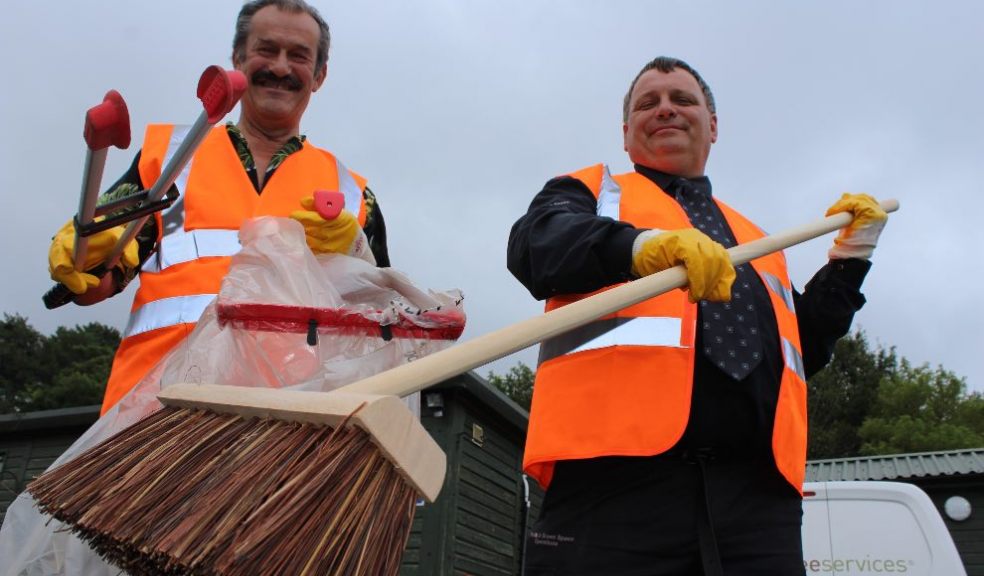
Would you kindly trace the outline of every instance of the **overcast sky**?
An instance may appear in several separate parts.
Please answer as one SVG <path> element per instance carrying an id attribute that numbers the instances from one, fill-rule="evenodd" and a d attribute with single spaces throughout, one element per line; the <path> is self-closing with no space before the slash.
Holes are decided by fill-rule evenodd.
<path id="1" fill-rule="evenodd" d="M 621 98 L 639 68 L 657 54 L 688 60 L 707 79 L 718 101 L 719 138 L 707 169 L 717 194 L 771 232 L 817 219 L 842 191 L 861 191 L 902 201 L 884 232 L 864 289 L 869 302 L 854 320 L 876 344 L 892 347 L 916 364 L 939 365 L 967 378 L 971 390 L 984 391 L 981 266 L 984 157 L 983 3 L 972 1 L 677 2 L 449 0 L 316 2 L 333 32 L 328 79 L 313 99 L 301 127 L 313 143 L 334 151 L 349 167 L 367 176 L 386 217 L 393 264 L 423 287 L 464 290 L 469 321 L 465 340 L 541 313 L 542 308 L 504 268 L 507 231 L 547 179 L 602 161 L 618 172 L 631 168 L 621 143 Z M 45 259 L 51 235 L 77 208 L 85 148 L 81 137 L 84 112 L 115 87 L 128 102 L 135 140 L 129 151 L 110 150 L 104 182 L 108 186 L 130 163 L 148 122 L 192 123 L 202 108 L 195 95 L 196 80 L 208 64 L 228 65 L 237 0 L 145 2 L 95 0 L 87 2 L 7 2 L 0 24 L 0 53 L 5 55 L 4 87 L 0 90 L 0 193 L 2 197 L 0 312 L 22 314 L 41 332 L 92 321 L 124 327 L 133 290 L 94 307 L 44 310 L 40 297 L 50 287 Z M 825 261 L 830 236 L 788 251 L 794 285 L 802 287 Z M 535 365 L 535 348 L 491 365 L 499 373 L 520 361 Z"/>

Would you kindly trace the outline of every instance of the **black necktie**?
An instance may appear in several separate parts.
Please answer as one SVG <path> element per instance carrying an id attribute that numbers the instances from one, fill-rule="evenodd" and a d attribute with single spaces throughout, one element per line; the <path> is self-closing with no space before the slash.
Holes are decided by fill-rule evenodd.
<path id="1" fill-rule="evenodd" d="M 700 301 L 700 312 L 698 320 L 701 324 L 704 355 L 717 367 L 736 380 L 742 380 L 754 369 L 761 359 L 761 343 L 752 289 L 753 283 L 757 281 L 754 270 L 749 264 L 736 266 L 736 279 L 732 288 L 732 298 L 730 302 L 716 302 Z M 708 192 L 698 189 L 687 180 L 679 179 L 674 182 L 676 198 L 687 214 L 692 225 L 728 249 L 737 243 Z"/>

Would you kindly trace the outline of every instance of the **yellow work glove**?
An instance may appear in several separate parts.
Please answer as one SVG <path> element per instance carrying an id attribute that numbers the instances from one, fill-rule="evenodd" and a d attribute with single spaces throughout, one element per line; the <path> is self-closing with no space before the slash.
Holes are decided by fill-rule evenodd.
<path id="1" fill-rule="evenodd" d="M 731 297 L 731 287 L 736 277 L 735 271 L 725 248 L 697 229 L 689 228 L 670 231 L 648 230 L 638 236 L 633 245 L 632 272 L 638 276 L 646 276 L 681 264 L 686 267 L 688 282 L 689 299 L 692 303 L 700 300 L 729 301 Z"/>
<path id="2" fill-rule="evenodd" d="M 81 271 L 75 270 L 74 265 L 75 230 L 73 221 L 69 220 L 54 236 L 49 251 L 49 272 L 52 279 L 64 285 L 76 295 L 84 294 L 89 288 L 99 285 L 100 277 Z M 88 244 L 84 266 L 84 270 L 90 270 L 106 261 L 127 227 L 122 225 L 88 236 Z M 117 265 L 125 269 L 139 265 L 138 246 L 136 241 L 132 240 L 125 248 Z"/>
<path id="3" fill-rule="evenodd" d="M 347 210 L 342 210 L 335 219 L 326 220 L 315 210 L 313 196 L 302 198 L 301 205 L 305 210 L 299 210 L 290 214 L 291 218 L 301 223 L 305 230 L 307 244 L 314 254 L 336 253 L 360 258 L 375 265 L 375 259 L 368 245 L 368 241 L 355 216 Z"/>
<path id="4" fill-rule="evenodd" d="M 880 234 L 887 220 L 887 214 L 872 196 L 865 194 L 845 194 L 826 211 L 827 216 L 842 212 L 849 212 L 853 214 L 854 220 L 849 225 L 841 229 L 834 241 L 834 245 L 828 252 L 829 259 L 844 259 L 848 258 L 869 259 L 876 245 Z"/>

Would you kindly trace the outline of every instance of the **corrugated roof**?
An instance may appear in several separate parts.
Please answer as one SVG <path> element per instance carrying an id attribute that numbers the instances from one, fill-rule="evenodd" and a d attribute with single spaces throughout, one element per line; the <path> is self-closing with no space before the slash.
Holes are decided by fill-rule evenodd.
<path id="1" fill-rule="evenodd" d="M 936 477 L 975 474 L 984 474 L 984 448 L 973 449 L 849 458 L 807 461 L 806 481 L 892 480 L 923 477 Z"/>

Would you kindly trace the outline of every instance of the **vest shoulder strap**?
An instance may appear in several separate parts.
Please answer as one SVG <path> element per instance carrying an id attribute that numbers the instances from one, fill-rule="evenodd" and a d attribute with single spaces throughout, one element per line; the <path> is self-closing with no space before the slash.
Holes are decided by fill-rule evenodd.
<path id="1" fill-rule="evenodd" d="M 601 189 L 603 176 L 606 170 L 606 166 L 599 163 L 570 173 L 569 176 L 576 178 L 585 184 L 597 198 Z"/>

